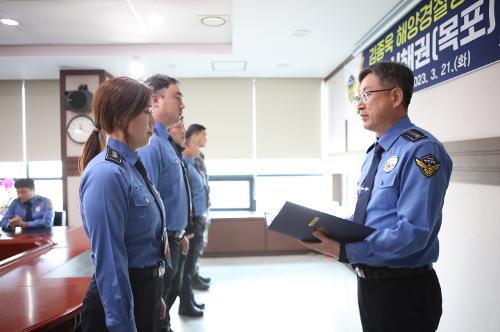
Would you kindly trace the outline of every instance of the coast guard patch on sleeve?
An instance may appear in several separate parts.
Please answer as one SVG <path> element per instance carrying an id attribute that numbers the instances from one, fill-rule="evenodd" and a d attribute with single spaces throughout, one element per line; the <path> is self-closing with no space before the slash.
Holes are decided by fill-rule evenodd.
<path id="1" fill-rule="evenodd" d="M 431 154 L 428 154 L 420 158 L 415 158 L 416 163 L 420 169 L 423 174 L 428 178 L 429 178 L 436 174 L 438 171 L 441 165 L 439 161 L 435 156 Z"/>
<path id="2" fill-rule="evenodd" d="M 113 162 L 117 164 L 121 164 L 122 162 L 122 158 L 120 154 L 115 150 L 109 147 L 108 146 L 105 159 L 108 161 L 109 161 Z"/>

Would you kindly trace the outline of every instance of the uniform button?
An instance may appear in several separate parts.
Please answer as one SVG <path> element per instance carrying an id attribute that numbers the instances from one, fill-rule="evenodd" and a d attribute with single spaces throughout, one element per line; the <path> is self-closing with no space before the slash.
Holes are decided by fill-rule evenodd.
<path id="1" fill-rule="evenodd" d="M 150 204 L 149 203 L 149 198 L 146 198 L 146 203 Z"/>

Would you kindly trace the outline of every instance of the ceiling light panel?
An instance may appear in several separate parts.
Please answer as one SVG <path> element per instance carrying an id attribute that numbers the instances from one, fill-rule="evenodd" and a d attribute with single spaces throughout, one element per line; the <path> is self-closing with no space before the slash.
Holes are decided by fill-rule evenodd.
<path id="1" fill-rule="evenodd" d="M 224 25 L 227 24 L 229 17 L 225 15 L 201 15 L 200 17 L 199 15 L 200 22 L 204 25 L 210 27 L 219 27 Z"/>
<path id="2" fill-rule="evenodd" d="M 212 64 L 212 70 L 215 71 L 245 71 L 246 69 L 246 61 L 213 61 Z"/>
<path id="3" fill-rule="evenodd" d="M 16 26 L 20 24 L 18 21 L 8 18 L 2 18 L 1 20 L 0 18 L 0 23 L 4 24 L 5 25 L 12 26 Z"/>

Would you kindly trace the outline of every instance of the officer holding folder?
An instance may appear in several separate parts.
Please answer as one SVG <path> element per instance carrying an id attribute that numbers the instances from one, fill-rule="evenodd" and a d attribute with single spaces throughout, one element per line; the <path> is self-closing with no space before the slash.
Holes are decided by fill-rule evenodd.
<path id="1" fill-rule="evenodd" d="M 404 65 L 391 62 L 378 62 L 359 73 L 360 93 L 356 98 L 357 106 L 364 128 L 374 132 L 377 138 L 375 143 L 369 148 L 358 185 L 358 199 L 352 221 L 374 228 L 374 232 L 361 241 L 343 244 L 329 238 L 318 230 L 313 233 L 321 242 L 301 242 L 309 248 L 337 258 L 341 261 L 352 264 L 358 274 L 358 302 L 363 331 L 393 332 L 414 332 L 436 331 L 442 312 L 442 301 L 440 285 L 432 263 L 438 260 L 439 250 L 438 235 L 442 219 L 442 208 L 452 169 L 452 162 L 442 144 L 428 132 L 414 125 L 406 114 L 412 96 L 414 79 L 412 71 Z"/>

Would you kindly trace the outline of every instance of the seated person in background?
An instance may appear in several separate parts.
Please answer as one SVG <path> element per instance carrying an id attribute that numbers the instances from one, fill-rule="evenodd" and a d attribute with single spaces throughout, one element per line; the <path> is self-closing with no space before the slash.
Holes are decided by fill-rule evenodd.
<path id="1" fill-rule="evenodd" d="M 27 179 L 17 179 L 14 185 L 16 189 L 18 198 L 13 201 L 2 219 L 0 225 L 4 231 L 14 231 L 15 227 L 20 227 L 24 230 L 50 230 L 52 227 L 55 214 L 52 207 L 52 202 L 47 198 L 35 194 L 35 187 L 33 179 Z"/>

